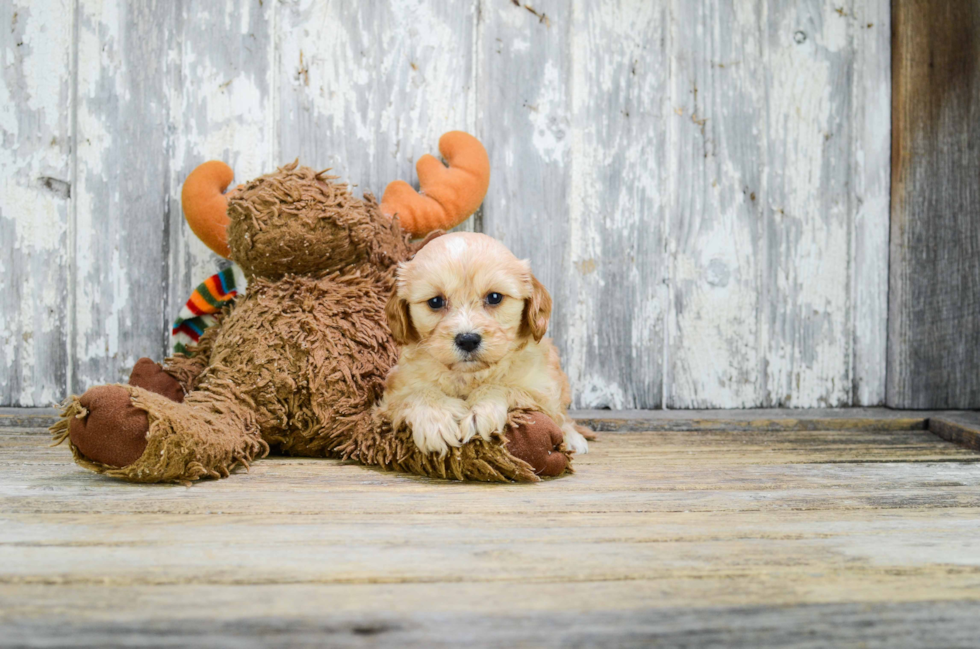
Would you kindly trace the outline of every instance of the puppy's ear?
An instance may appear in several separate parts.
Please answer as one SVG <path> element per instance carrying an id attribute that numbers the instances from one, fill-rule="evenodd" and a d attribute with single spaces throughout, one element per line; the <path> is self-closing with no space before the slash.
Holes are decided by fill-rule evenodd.
<path id="1" fill-rule="evenodd" d="M 411 320 L 408 302 L 398 296 L 398 288 L 396 284 L 386 305 L 386 317 L 395 342 L 400 345 L 406 345 L 418 341 L 419 337 Z"/>
<path id="2" fill-rule="evenodd" d="M 545 335 L 548 325 L 552 308 L 552 299 L 546 288 L 532 274 L 531 278 L 532 288 L 531 296 L 525 300 L 520 331 L 521 335 L 534 337 L 535 341 L 540 341 Z"/>

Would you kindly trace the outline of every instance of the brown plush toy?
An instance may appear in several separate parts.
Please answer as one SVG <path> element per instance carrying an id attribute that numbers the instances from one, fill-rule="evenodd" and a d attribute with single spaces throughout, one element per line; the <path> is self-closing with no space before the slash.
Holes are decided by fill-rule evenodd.
<path id="1" fill-rule="evenodd" d="M 458 224 L 480 205 L 489 183 L 489 162 L 481 143 L 463 132 L 444 134 L 439 146 L 450 168 L 427 156 L 417 165 L 425 197 L 406 190 L 404 183 L 391 184 L 381 207 L 370 193 L 359 199 L 333 177 L 292 163 L 222 195 L 233 175 L 222 163 L 206 163 L 188 177 L 184 190 L 185 212 L 193 230 L 217 253 L 230 255 L 249 279 L 248 290 L 215 326 L 207 329 L 190 356 L 176 355 L 160 365 L 143 358 L 135 366 L 128 385 L 102 385 L 68 399 L 52 432 L 58 442 L 67 439 L 77 464 L 96 472 L 136 482 L 187 482 L 206 477 L 223 477 L 272 451 L 291 455 L 340 458 L 431 477 L 491 481 L 536 481 L 539 475 L 556 476 L 570 469 L 558 427 L 542 413 L 513 412 L 504 436 L 487 442 L 476 439 L 442 457 L 420 452 L 408 430 L 395 430 L 375 412 L 388 371 L 397 360 L 397 350 L 387 326 L 384 309 L 393 284 L 394 268 L 426 243 L 411 244 L 410 234 L 420 235 Z M 406 233 L 398 223 L 403 216 L 409 225 Z"/>

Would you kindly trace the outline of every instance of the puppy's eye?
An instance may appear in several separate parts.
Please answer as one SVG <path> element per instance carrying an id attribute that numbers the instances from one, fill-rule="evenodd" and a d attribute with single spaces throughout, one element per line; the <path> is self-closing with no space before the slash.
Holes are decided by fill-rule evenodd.
<path id="1" fill-rule="evenodd" d="M 495 305 L 500 304 L 503 298 L 502 294 L 496 292 L 492 292 L 487 295 L 486 300 L 489 305 Z"/>
<path id="2" fill-rule="evenodd" d="M 428 306 L 433 310 L 438 310 L 442 309 L 445 305 L 445 298 L 441 296 L 437 296 L 432 298 L 427 301 Z"/>

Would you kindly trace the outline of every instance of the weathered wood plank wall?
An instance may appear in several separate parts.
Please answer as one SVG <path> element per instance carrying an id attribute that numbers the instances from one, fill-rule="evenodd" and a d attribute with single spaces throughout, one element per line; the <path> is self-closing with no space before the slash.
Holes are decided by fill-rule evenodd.
<path id="1" fill-rule="evenodd" d="M 888 404 L 898 407 L 980 408 L 980 195 L 980 2 L 963 0 L 941 3 L 908 0 L 895 3 L 894 95 L 891 256 L 890 294 Z"/>
<path id="2" fill-rule="evenodd" d="M 167 231 L 173 221 L 166 207 L 170 196 L 169 151 L 171 143 L 172 52 L 177 38 L 175 4 L 167 0 L 130 3 L 125 0 L 79 0 L 76 8 L 75 139 L 72 258 L 69 323 L 70 383 L 79 387 L 122 378 L 124 366 L 146 351 L 160 349 L 163 339 L 161 328 L 166 321 Z"/>
<path id="3" fill-rule="evenodd" d="M 469 129 L 485 141 L 494 175 L 484 208 L 467 226 L 501 238 L 532 265 L 556 298 L 551 332 L 561 348 L 579 406 L 620 408 L 873 405 L 884 402 L 888 256 L 890 14 L 888 1 L 717 0 L 548 1 L 478 0 L 454 3 L 383 0 L 368 2 L 159 2 L 22 0 L 3 5 L 0 32 L 0 174 L 0 404 L 46 405 L 93 382 L 123 380 L 137 356 L 165 354 L 168 323 L 195 284 L 219 263 L 187 230 L 179 209 L 179 186 L 192 167 L 208 158 L 224 158 L 244 180 L 297 157 L 308 166 L 330 166 L 364 190 L 380 191 L 394 177 L 415 181 L 413 162 L 451 128 Z"/>
<path id="4" fill-rule="evenodd" d="M 73 32 L 72 1 L 65 0 L 36 7 L 28 17 L 20 4 L 0 3 L 0 404 L 48 404 L 62 398 L 69 378 L 70 351 L 68 331 L 72 249 L 73 200 L 71 186 L 73 167 L 71 161 Z"/>

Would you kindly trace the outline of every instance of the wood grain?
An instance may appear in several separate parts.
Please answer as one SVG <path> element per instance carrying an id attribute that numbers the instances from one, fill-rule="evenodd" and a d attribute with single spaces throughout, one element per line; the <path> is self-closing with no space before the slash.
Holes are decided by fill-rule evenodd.
<path id="1" fill-rule="evenodd" d="M 670 73 L 667 46 L 671 17 L 667 3 L 645 2 L 598 3 L 581 1 L 573 5 L 570 44 L 570 111 L 567 213 L 552 207 L 543 215 L 548 223 L 568 220 L 566 240 L 549 239 L 562 260 L 562 272 L 549 285 L 560 308 L 551 331 L 559 342 L 566 369 L 576 388 L 575 403 L 580 406 L 614 408 L 657 408 L 662 406 L 663 350 L 667 292 L 663 261 L 668 195 L 667 132 L 661 127 L 668 118 Z M 504 236 L 533 254 L 535 236 L 517 223 Z M 531 120 L 541 117 L 532 110 Z M 524 200 L 516 199 L 520 211 Z M 553 29 L 562 27 L 556 19 Z"/>
<path id="2" fill-rule="evenodd" d="M 389 647 L 422 646 L 429 647 L 566 646 L 677 647 L 692 646 L 762 648 L 841 646 L 872 647 L 971 646 L 980 630 L 975 601 L 921 601 L 894 603 L 813 604 L 785 607 L 731 605 L 707 607 L 693 595 L 690 604 L 662 604 L 676 598 L 675 582 L 631 582 L 632 597 L 623 598 L 623 587 L 602 582 L 570 588 L 567 583 L 550 586 L 507 584 L 473 591 L 447 584 L 372 588 L 353 597 L 349 588 L 319 587 L 263 587 L 260 601 L 242 599 L 234 587 L 177 587 L 165 595 L 161 590 L 60 588 L 56 600 L 46 587 L 0 587 L 0 600 L 13 619 L 4 628 L 10 646 L 26 646 L 54 636 L 63 647 L 139 646 L 273 647 Z M 75 602 L 89 600 L 99 597 L 107 610 L 100 619 L 79 621 L 60 612 Z M 436 613 L 405 611 L 406 602 L 447 601 Z M 134 601 L 161 605 L 157 618 L 150 620 L 134 611 Z M 568 603 L 566 611 L 540 611 L 535 606 L 559 596 Z M 39 616 L 37 607 L 26 604 L 40 591 L 50 608 Z M 217 617 L 203 617 L 196 602 L 210 601 L 209 615 L 220 606 Z M 630 605 L 618 611 L 603 610 L 625 599 Z M 363 610 L 349 611 L 343 607 L 353 599 Z M 490 616 L 471 612 L 474 606 L 493 612 Z M 731 585 L 724 580 L 710 585 L 722 590 Z M 291 612 L 286 620 L 273 614 L 279 610 Z M 165 616 L 179 611 L 176 621 L 165 621 Z M 891 585 L 872 582 L 872 588 Z"/>
<path id="3" fill-rule="evenodd" d="M 929 430 L 934 434 L 945 440 L 969 449 L 980 451 L 980 414 L 973 412 L 968 413 L 947 413 L 929 418 Z"/>
<path id="4" fill-rule="evenodd" d="M 770 2 L 762 36 L 765 62 L 767 131 L 766 158 L 771 171 L 761 194 L 765 250 L 762 324 L 766 349 L 765 387 L 767 406 L 839 406 L 851 401 L 850 352 L 852 331 L 849 295 L 852 218 L 850 180 L 852 175 L 850 114 L 852 101 L 864 101 L 864 96 L 851 96 L 854 53 L 848 34 L 853 25 L 854 5 L 841 7 L 828 2 L 810 4 Z"/>
<path id="5" fill-rule="evenodd" d="M 765 262 L 764 185 L 767 175 L 765 153 L 767 116 L 762 107 L 766 93 L 763 33 L 765 2 L 675 2 L 676 21 L 702 37 L 692 39 L 676 33 L 671 40 L 672 75 L 671 112 L 669 116 L 672 201 L 668 240 L 671 292 L 667 354 L 666 406 L 672 408 L 740 407 L 768 404 L 764 370 L 766 355 L 761 321 L 767 296 L 761 274 Z"/>
<path id="6" fill-rule="evenodd" d="M 948 484 L 973 485 L 978 481 L 976 469 L 980 454 L 945 442 L 927 431 L 717 431 L 604 434 L 595 452 L 576 460 L 576 479 L 546 482 L 539 490 L 505 485 L 435 483 L 326 460 L 281 458 L 256 463 L 250 473 L 195 489 L 131 485 L 92 475 L 70 464 L 63 448 L 43 449 L 46 440 L 4 431 L 2 437 L 6 459 L 0 460 L 8 482 L 0 482 L 0 510 L 7 514 L 96 514 L 100 513 L 201 514 L 216 510 L 228 514 L 334 516 L 361 513 L 374 517 L 398 514 L 408 508 L 415 514 L 436 514 L 447 511 L 487 515 L 505 513 L 529 516 L 596 513 L 745 512 L 766 508 L 807 511 L 901 509 L 920 506 L 971 507 L 980 504 L 980 494 L 967 489 L 949 491 Z M 887 478 L 888 490 L 879 486 Z"/>
<path id="7" fill-rule="evenodd" d="M 80 0 L 78 4 L 76 174 L 74 217 L 74 271 L 68 288 L 73 292 L 73 324 L 69 350 L 74 364 L 69 389 L 79 393 L 95 383 L 127 381 L 131 367 L 140 356 L 161 357 L 166 350 L 166 333 L 171 315 L 164 310 L 168 271 L 171 182 L 168 157 L 171 141 L 171 94 L 175 80 L 171 55 L 177 22 L 176 5 L 166 0 L 131 3 L 120 0 Z"/>
<path id="8" fill-rule="evenodd" d="M 344 646 L 421 644 L 643 645 L 812 646 L 860 642 L 872 646 L 913 646 L 918 642 L 968 645 L 975 629 L 980 569 L 980 454 L 954 446 L 925 431 L 701 431 L 604 434 L 576 464 L 576 475 L 531 486 L 446 483 L 375 471 L 334 461 L 280 458 L 256 462 L 251 472 L 191 487 L 134 485 L 114 481 L 76 468 L 63 448 L 49 448 L 43 430 L 6 428 L 0 434 L 0 644 L 243 646 L 303 646 L 328 641 Z"/>
<path id="9" fill-rule="evenodd" d="M 573 225 L 569 215 L 572 100 L 567 82 L 572 72 L 570 56 L 573 16 L 563 1 L 533 2 L 534 14 L 519 3 L 481 2 L 481 27 L 476 72 L 478 133 L 486 139 L 493 174 L 483 212 L 483 232 L 503 241 L 518 257 L 530 260 L 534 274 L 553 293 L 554 305 L 550 327 L 565 361 L 565 366 L 577 383 L 581 375 L 575 354 L 565 345 L 561 334 L 575 326 L 589 327 L 586 322 L 571 323 L 576 303 L 588 303 L 590 296 L 580 295 L 568 300 L 563 280 L 573 271 L 569 251 Z"/>
<path id="10" fill-rule="evenodd" d="M 599 410 L 573 410 L 569 413 L 580 423 L 594 430 L 634 432 L 669 430 L 841 430 L 925 430 L 932 419 L 938 417 L 970 421 L 972 413 L 957 411 L 904 411 L 877 407 L 872 408 L 818 409 L 661 410 L 625 411 Z M 18 408 L 0 407 L 0 427 L 46 428 L 56 423 L 58 410 L 54 408 Z"/>
<path id="11" fill-rule="evenodd" d="M 877 405 L 883 401 L 888 252 L 889 2 L 678 1 L 418 3 L 414 0 L 174 3 L 79 0 L 77 14 L 54 1 L 5 7 L 13 45 L 4 48 L 5 142 L 2 216 L 4 263 L 11 267 L 0 280 L 0 404 L 47 405 L 93 384 L 122 379 L 138 355 L 163 356 L 169 325 L 191 289 L 222 263 L 190 234 L 179 211 L 179 188 L 190 169 L 209 157 L 226 159 L 242 181 L 298 157 L 303 164 L 330 168 L 361 191 L 380 193 L 393 178 L 415 182 L 414 162 L 435 149 L 440 134 L 456 127 L 476 133 L 488 146 L 494 172 L 484 210 L 462 226 L 500 237 L 531 265 L 556 298 L 551 331 L 563 355 L 578 408 L 662 408 Z"/>
<path id="12" fill-rule="evenodd" d="M 980 5 L 974 2 L 932 3 L 912 0 L 893 3 L 894 36 L 892 57 L 893 101 L 888 371 L 887 402 L 894 407 L 973 408 L 980 406 L 980 377 L 976 372 L 980 359 L 980 206 L 977 179 L 980 174 L 980 98 Z"/>
<path id="13" fill-rule="evenodd" d="M 20 1 L 0 4 L 0 222 L 0 404 L 46 406 L 61 399 L 67 387 L 69 358 L 68 348 L 69 290 L 73 279 L 71 271 L 72 121 L 73 17 L 72 2 L 37 3 Z"/>
<path id="14" fill-rule="evenodd" d="M 744 431 L 841 430 L 887 431 L 906 430 L 926 430 L 933 413 L 918 411 L 894 411 L 881 408 L 851 408 L 847 409 L 769 409 L 628 411 L 578 410 L 571 413 L 577 422 L 595 431 L 623 432 L 705 430 Z"/>
<path id="15" fill-rule="evenodd" d="M 202 162 L 213 159 L 223 160 L 231 166 L 239 183 L 271 171 L 284 162 L 278 155 L 276 138 L 275 75 L 275 14 L 277 3 L 242 2 L 226 0 L 222 2 L 179 4 L 173 55 L 178 62 L 174 87 L 170 95 L 173 129 L 169 146 L 168 255 L 164 281 L 166 318 L 171 322 L 197 285 L 228 263 L 213 253 L 192 233 L 184 220 L 180 203 L 180 190 L 187 175 Z M 163 333 L 169 345 L 168 327 Z"/>
<path id="16" fill-rule="evenodd" d="M 387 183 L 398 178 L 417 184 L 414 163 L 423 154 L 436 154 L 439 135 L 453 129 L 474 131 L 473 58 L 476 19 L 474 2 L 418 3 L 390 0 L 371 2 L 302 2 L 281 4 L 277 30 L 278 157 L 285 162 L 298 157 L 305 165 L 331 169 L 344 180 L 380 198 Z"/>
<path id="17" fill-rule="evenodd" d="M 888 83 L 880 48 L 887 45 L 888 8 L 877 3 L 705 2 L 683 3 L 679 23 L 692 26 L 701 37 L 674 39 L 672 147 L 676 204 L 669 229 L 671 304 L 668 353 L 667 406 L 680 408 L 727 407 L 824 407 L 878 404 L 883 398 L 885 240 L 887 147 Z"/>
<path id="18" fill-rule="evenodd" d="M 849 209 L 852 221 L 849 268 L 849 299 L 853 337 L 851 348 L 850 375 L 851 405 L 879 405 L 884 403 L 887 362 L 888 257 L 891 145 L 891 9 L 888 2 L 854 2 L 849 27 L 850 44 L 854 58 L 851 80 L 850 122 L 848 128 L 851 147 L 847 155 L 850 167 L 849 188 Z"/>

